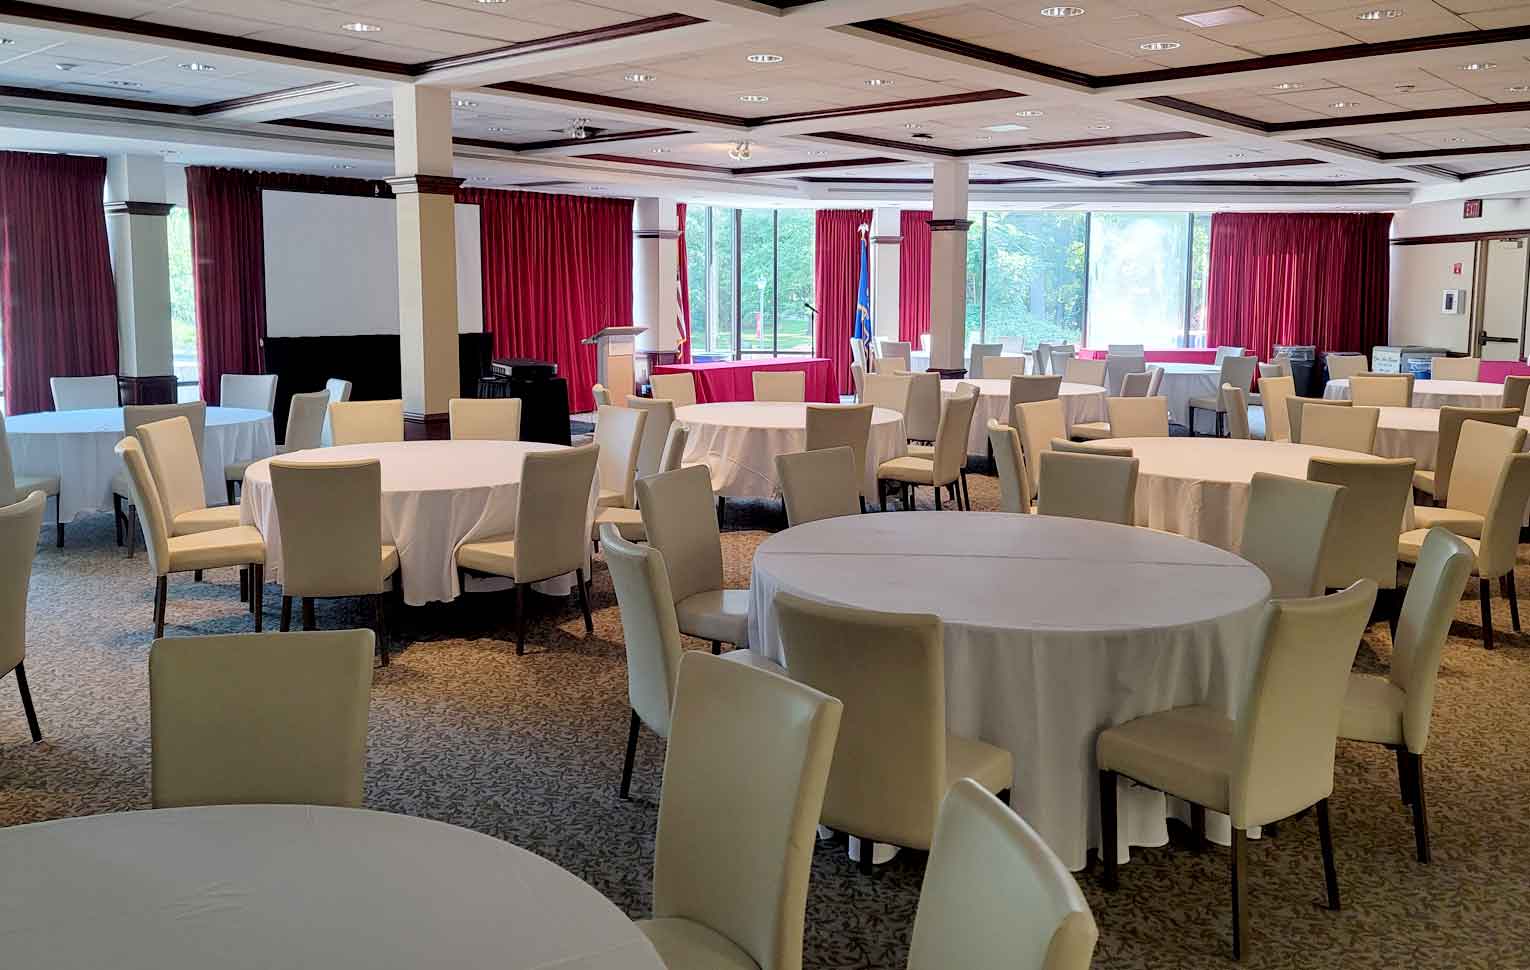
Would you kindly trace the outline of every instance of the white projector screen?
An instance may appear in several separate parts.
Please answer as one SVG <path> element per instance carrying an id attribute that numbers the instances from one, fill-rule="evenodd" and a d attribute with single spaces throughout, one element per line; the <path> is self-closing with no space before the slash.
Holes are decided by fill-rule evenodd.
<path id="1" fill-rule="evenodd" d="M 399 333 L 397 234 L 394 200 L 307 193 L 264 191 L 263 195 L 264 253 L 268 336 L 275 337 L 345 336 Z M 459 334 L 483 331 L 479 221 L 478 206 L 456 205 L 456 246 Z"/>

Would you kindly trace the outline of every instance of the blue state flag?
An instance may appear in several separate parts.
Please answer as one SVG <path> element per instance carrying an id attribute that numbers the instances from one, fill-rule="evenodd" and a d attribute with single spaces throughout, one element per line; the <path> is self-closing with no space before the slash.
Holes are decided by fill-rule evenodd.
<path id="1" fill-rule="evenodd" d="M 868 242 L 864 231 L 860 239 L 860 251 L 859 274 L 855 319 L 853 333 L 855 339 L 869 343 L 873 333 L 871 311 Z"/>

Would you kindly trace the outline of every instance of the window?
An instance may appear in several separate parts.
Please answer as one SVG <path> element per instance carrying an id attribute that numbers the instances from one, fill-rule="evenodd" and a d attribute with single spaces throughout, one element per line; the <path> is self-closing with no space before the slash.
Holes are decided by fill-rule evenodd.
<path id="1" fill-rule="evenodd" d="M 200 400 L 198 351 L 189 213 L 186 207 L 178 206 L 171 211 L 167 221 L 173 365 L 179 386 L 178 399 L 185 402 Z"/>
<path id="2" fill-rule="evenodd" d="M 1124 213 L 1095 213 L 1090 216 L 1088 338 L 1097 347 L 1113 342 L 1145 344 L 1150 347 L 1182 346 L 1187 325 L 1190 216 L 1186 214 Z"/>
<path id="3" fill-rule="evenodd" d="M 1205 347 L 1207 334 L 1207 283 L 1209 272 L 1210 228 L 1211 218 L 1210 214 L 1195 214 L 1193 218 L 1191 239 L 1190 306 L 1190 320 L 1186 335 L 1185 347 Z"/>
<path id="4" fill-rule="evenodd" d="M 813 300 L 814 214 L 811 210 L 743 209 L 696 207 L 687 209 L 686 254 L 690 285 L 692 356 L 736 359 L 746 355 L 811 354 L 814 346 L 811 317 L 805 305 Z"/>
<path id="5" fill-rule="evenodd" d="M 1085 285 L 1084 268 L 1087 243 L 1087 219 L 1083 213 L 985 212 L 985 266 L 984 331 L 986 343 L 1023 340 L 1025 348 L 1034 348 L 1038 342 L 1075 343 L 1082 341 Z"/>

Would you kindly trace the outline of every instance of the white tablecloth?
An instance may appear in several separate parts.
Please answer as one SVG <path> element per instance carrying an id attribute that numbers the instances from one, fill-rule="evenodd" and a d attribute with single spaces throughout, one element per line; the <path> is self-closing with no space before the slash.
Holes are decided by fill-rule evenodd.
<path id="1" fill-rule="evenodd" d="M 979 399 L 969 431 L 967 454 L 986 455 L 988 449 L 987 422 L 990 418 L 1005 424 L 1013 424 L 1013 417 L 1007 413 L 1010 382 L 1006 380 L 947 380 L 941 382 L 943 400 L 952 395 L 959 383 L 973 384 L 979 388 Z M 1104 421 L 1108 419 L 1105 389 L 1095 385 L 1064 382 L 1060 385 L 1059 394 L 1068 428 L 1080 423 Z"/>
<path id="2" fill-rule="evenodd" d="M 463 828 L 403 815 L 331 807 L 264 805 L 175 809 L 100 815 L 0 829 L 0 929 L 6 966 L 31 970 L 273 970 L 277 968 L 327 968 L 331 970 L 416 970 L 428 967 L 487 970 L 663 970 L 663 964 L 640 931 L 618 908 L 577 877 L 529 851 Z"/>
<path id="3" fill-rule="evenodd" d="M 559 450 L 562 446 L 529 442 L 470 441 L 414 441 L 340 446 L 290 453 L 283 460 L 324 461 L 376 458 L 381 462 L 382 512 L 382 541 L 398 547 L 405 603 L 413 605 L 454 599 L 459 593 L 454 551 L 466 540 L 515 533 L 518 494 L 524 456 L 531 451 Z M 257 462 L 246 471 L 242 495 L 241 521 L 259 528 L 267 544 L 265 575 L 269 581 L 281 581 L 282 545 L 268 462 Z M 553 595 L 566 595 L 574 589 L 572 575 L 533 585 L 534 589 Z M 592 486 L 589 513 L 592 519 L 598 490 Z"/>
<path id="4" fill-rule="evenodd" d="M 1412 402 L 1414 408 L 1438 409 L 1445 406 L 1484 408 L 1496 408 L 1502 405 L 1503 384 L 1484 382 L 1428 379 L 1415 381 Z M 1326 383 L 1323 396 L 1328 399 L 1351 399 L 1349 379 L 1339 379 Z"/>
<path id="5" fill-rule="evenodd" d="M 1377 455 L 1390 458 L 1415 458 L 1419 470 L 1434 469 L 1438 439 L 1439 409 L 1412 407 L 1414 408 L 1383 407 L 1380 411 L 1376 440 Z M 1530 430 L 1530 415 L 1519 418 L 1519 427 Z"/>
<path id="6" fill-rule="evenodd" d="M 914 350 L 910 356 L 910 370 L 914 372 L 924 372 L 930 368 L 930 353 L 926 351 Z M 1004 353 L 999 356 L 1010 358 L 1022 357 L 1031 358 L 1031 362 L 1027 367 L 1034 367 L 1034 357 L 1029 353 Z M 958 366 L 965 368 L 970 364 L 970 352 L 968 357 L 964 358 Z M 969 374 L 968 377 L 977 377 L 978 375 Z"/>
<path id="7" fill-rule="evenodd" d="M 775 498 L 779 493 L 775 464 L 776 455 L 806 450 L 806 404 L 778 402 L 724 402 L 677 407 L 675 419 L 686 426 L 689 436 L 683 461 L 688 464 L 706 463 L 711 472 L 713 490 L 718 496 L 730 498 Z M 902 415 L 891 409 L 875 408 L 867 447 L 864 494 L 876 495 L 876 470 L 881 463 L 907 454 L 907 438 Z"/>
<path id="8" fill-rule="evenodd" d="M 1167 398 L 1171 421 L 1188 427 L 1189 400 L 1198 397 L 1216 397 L 1219 392 L 1220 367 L 1216 365 L 1175 362 L 1149 363 L 1149 367 L 1163 368 L 1164 373 L 1160 386 L 1159 394 Z M 1210 414 L 1197 413 L 1197 431 L 1209 434 L 1213 431 L 1215 418 Z"/>
<path id="9" fill-rule="evenodd" d="M 61 515 L 66 522 L 84 513 L 112 509 L 112 479 L 123 467 L 113 450 L 124 435 L 122 407 L 54 412 L 39 412 L 8 417 L 5 422 L 17 475 L 58 476 L 61 481 Z M 224 468 L 227 464 L 271 457 L 276 447 L 271 413 L 248 409 L 208 407 L 202 457 L 206 500 L 212 506 L 226 503 Z"/>
<path id="10" fill-rule="evenodd" d="M 1305 480 L 1309 458 L 1317 456 L 1353 460 L 1373 457 L 1350 451 L 1281 442 L 1209 438 L 1114 438 L 1099 445 L 1131 448 L 1140 462 L 1135 524 L 1187 536 L 1232 551 L 1240 546 L 1250 480 L 1256 471 Z M 1411 529 L 1411 498 L 1403 526 Z"/>
<path id="11" fill-rule="evenodd" d="M 1072 870 L 1084 867 L 1088 847 L 1099 845 L 1097 777 L 1093 746 L 1100 729 L 1178 705 L 1213 704 L 1236 716 L 1256 666 L 1254 635 L 1270 587 L 1262 571 L 1229 553 L 1171 535 L 1082 520 L 994 513 L 902 512 L 825 519 L 776 534 L 759 546 L 752 565 L 750 646 L 790 668 L 790 653 L 783 648 L 771 602 L 779 590 L 862 609 L 937 613 L 943 618 L 948 727 L 952 732 L 1006 747 L 1016 759 L 1011 803 Z M 1119 859 L 1131 844 L 1160 845 L 1167 841 L 1165 798 L 1146 789 L 1122 787 Z"/>

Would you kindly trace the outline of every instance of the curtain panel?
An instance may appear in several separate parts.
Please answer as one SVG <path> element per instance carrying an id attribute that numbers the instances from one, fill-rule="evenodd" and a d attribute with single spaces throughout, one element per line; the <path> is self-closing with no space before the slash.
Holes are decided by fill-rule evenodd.
<path id="1" fill-rule="evenodd" d="M 459 190 L 457 201 L 480 205 L 484 323 L 492 338 L 494 356 L 527 357 L 554 362 L 568 384 L 571 410 L 578 412 L 594 410 L 592 387 L 597 376 L 594 347 L 580 344 L 582 340 L 605 327 L 632 325 L 632 250 L 633 204 L 631 200 L 497 190 Z"/>
<path id="2" fill-rule="evenodd" d="M 1307 213 L 1216 213 L 1212 216 L 1208 292 L 1208 344 L 1244 347 L 1269 360 L 1274 344 L 1314 344 L 1318 352 L 1357 351 L 1369 354 L 1373 346 L 1386 343 L 1388 326 L 1390 213 L 1329 214 Z"/>
<path id="3" fill-rule="evenodd" d="M 859 277 L 859 227 L 871 223 L 871 210 L 817 210 L 815 222 L 814 287 L 817 312 L 815 323 L 815 353 L 831 360 L 839 393 L 849 393 L 853 387 L 850 372 L 851 355 L 850 342 L 853 330 Z"/>
<path id="4" fill-rule="evenodd" d="M 52 409 L 49 377 L 118 374 L 118 339 L 116 297 L 103 203 L 107 161 L 99 157 L 0 151 L 0 316 L 4 353 L 4 402 L 7 413 L 14 414 Z"/>
<path id="5" fill-rule="evenodd" d="M 692 359 L 690 333 L 691 335 L 691 323 L 686 231 L 687 203 L 677 203 L 678 247 L 677 280 L 678 327 L 681 341 L 678 346 L 680 363 L 690 363 Z"/>
<path id="6" fill-rule="evenodd" d="M 899 272 L 899 317 L 898 340 L 912 343 L 915 350 L 919 348 L 921 336 L 930 332 L 930 317 L 931 235 L 929 225 L 932 212 L 904 210 L 900 215 L 900 232 L 901 238 Z"/>

